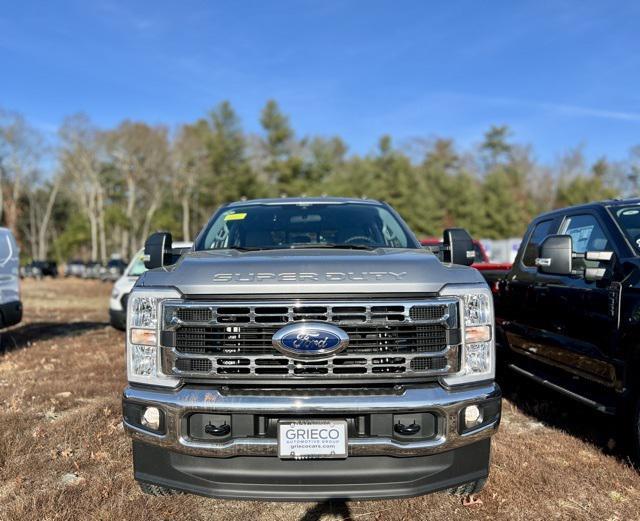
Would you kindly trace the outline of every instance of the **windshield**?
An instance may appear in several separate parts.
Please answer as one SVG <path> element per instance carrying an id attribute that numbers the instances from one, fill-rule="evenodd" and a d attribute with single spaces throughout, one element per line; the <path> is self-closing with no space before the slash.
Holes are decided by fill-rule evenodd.
<path id="1" fill-rule="evenodd" d="M 144 250 L 140 250 L 136 255 L 132 261 L 130 269 L 128 271 L 127 275 L 133 277 L 139 276 L 146 272 L 147 268 L 145 267 L 143 259 L 144 257 Z"/>
<path id="2" fill-rule="evenodd" d="M 627 237 L 637 250 L 640 251 L 640 208 L 639 204 L 634 206 L 618 207 L 609 208 L 611 211 L 619 225 Z"/>
<path id="3" fill-rule="evenodd" d="M 377 204 L 355 203 L 342 203 L 338 204 L 322 203 L 279 204 L 270 204 L 238 206 L 223 209 L 212 219 L 197 246 L 198 250 L 235 248 L 250 249 L 314 248 L 313 247 L 366 249 L 382 247 L 389 248 L 417 248 L 415 241 L 408 233 L 404 224 L 384 206 Z"/>

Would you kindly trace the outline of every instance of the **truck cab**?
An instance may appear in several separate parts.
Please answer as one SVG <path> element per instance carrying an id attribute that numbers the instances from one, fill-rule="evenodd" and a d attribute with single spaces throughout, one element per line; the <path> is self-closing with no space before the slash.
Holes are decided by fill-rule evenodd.
<path id="1" fill-rule="evenodd" d="M 538 382 L 605 414 L 623 416 L 631 421 L 636 452 L 639 445 L 638 387 L 636 375 L 640 364 L 640 200 L 615 200 L 595 203 L 557 210 L 537 217 L 528 228 L 512 269 L 502 283 L 496 301 L 499 359 L 507 369 Z"/>
<path id="2" fill-rule="evenodd" d="M 129 383 L 123 394 L 124 427 L 133 439 L 134 474 L 145 493 L 166 494 L 176 490 L 223 498 L 301 500 L 407 497 L 445 489 L 465 495 L 481 490 L 489 472 L 490 440 L 500 421 L 500 391 L 494 380 L 495 362 L 493 304 L 490 290 L 480 274 L 466 265 L 473 261 L 472 239 L 460 229 L 445 231 L 442 260 L 424 250 L 394 209 L 378 201 L 334 198 L 239 201 L 220 208 L 207 223 L 188 252 L 175 252 L 169 233 L 152 234 L 145 247 L 145 261 L 149 270 L 140 276 L 128 298 L 126 350 Z"/>

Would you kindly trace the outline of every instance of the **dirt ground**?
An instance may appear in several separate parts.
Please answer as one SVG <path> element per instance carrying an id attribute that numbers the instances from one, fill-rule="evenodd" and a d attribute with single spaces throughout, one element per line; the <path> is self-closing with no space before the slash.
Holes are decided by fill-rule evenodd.
<path id="1" fill-rule="evenodd" d="M 124 335 L 108 326 L 107 301 L 111 286 L 97 281 L 57 280 L 23 282 L 24 322 L 3 334 L 4 353 L 0 352 L 0 520 L 208 520 L 311 520 L 544 519 L 590 519 L 607 520 L 640 519 L 640 474 L 628 464 L 613 422 L 530 385 L 507 389 L 502 426 L 493 443 L 493 458 L 489 484 L 479 496 L 481 503 L 467 508 L 459 499 L 440 494 L 405 500 L 334 503 L 294 503 L 221 501 L 192 496 L 157 498 L 142 495 L 132 477 L 130 442 L 122 431 L 119 396 L 125 384 Z"/>

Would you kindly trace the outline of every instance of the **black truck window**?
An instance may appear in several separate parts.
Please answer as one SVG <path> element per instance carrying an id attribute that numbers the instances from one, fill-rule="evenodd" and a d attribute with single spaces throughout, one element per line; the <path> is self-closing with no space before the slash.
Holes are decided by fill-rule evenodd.
<path id="1" fill-rule="evenodd" d="M 636 204 L 619 208 L 611 208 L 614 216 L 619 225 L 622 229 L 624 233 L 637 250 L 640 250 L 640 206 Z"/>
<path id="2" fill-rule="evenodd" d="M 584 253 L 587 251 L 605 251 L 609 249 L 609 241 L 602 228 L 595 217 L 595 216 L 588 214 L 568 216 L 561 228 L 561 233 L 566 234 L 571 236 L 573 240 L 573 251 L 577 253 Z"/>
<path id="3" fill-rule="evenodd" d="M 522 261 L 525 266 L 530 267 L 535 267 L 535 260 L 538 256 L 538 248 L 543 239 L 550 234 L 551 226 L 553 222 L 552 220 L 545 220 L 537 223 L 529 238 L 527 245 L 524 252 Z"/>
<path id="4" fill-rule="evenodd" d="M 576 253 L 584 253 L 588 251 L 606 251 L 610 249 L 610 242 L 595 216 L 588 214 L 568 216 L 562 224 L 560 233 L 570 235 L 573 242 L 573 251 Z M 592 268 L 599 267 L 599 261 L 588 261 L 579 258 L 574 260 L 574 266 L 577 268 Z"/>

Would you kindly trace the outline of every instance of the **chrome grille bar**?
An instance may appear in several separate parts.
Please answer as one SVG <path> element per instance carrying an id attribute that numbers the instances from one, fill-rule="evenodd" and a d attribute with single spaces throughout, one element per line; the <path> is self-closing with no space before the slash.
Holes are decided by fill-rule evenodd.
<path id="1" fill-rule="evenodd" d="M 449 298 L 437 298 L 428 300 L 395 302 L 383 301 L 359 301 L 340 303 L 325 301 L 306 301 L 302 300 L 278 302 L 228 302 L 208 303 L 189 301 L 166 301 L 164 308 L 165 328 L 171 330 L 183 325 L 250 324 L 284 324 L 303 320 L 324 321 L 336 324 L 411 323 L 445 323 L 452 327 L 457 327 L 457 300 Z M 412 308 L 429 308 L 431 315 L 424 318 L 418 317 L 416 313 L 411 314 Z M 205 317 L 205 320 L 192 320 L 198 316 Z"/>

